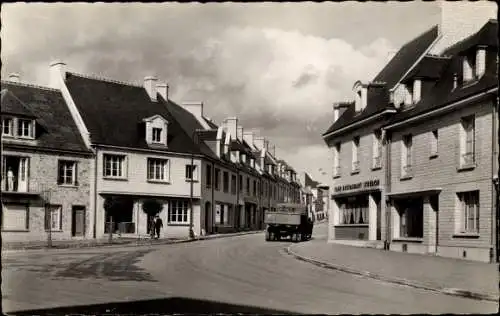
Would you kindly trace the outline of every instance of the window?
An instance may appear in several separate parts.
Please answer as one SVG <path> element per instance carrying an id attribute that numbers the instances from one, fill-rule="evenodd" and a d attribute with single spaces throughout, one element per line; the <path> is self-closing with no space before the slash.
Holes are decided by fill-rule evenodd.
<path id="1" fill-rule="evenodd" d="M 3 118 L 2 121 L 2 135 L 14 136 L 13 135 L 13 120 L 10 118 Z"/>
<path id="2" fill-rule="evenodd" d="M 116 155 L 104 154 L 104 162 L 103 175 L 106 177 L 113 177 L 124 178 L 125 176 L 125 161 L 126 157 L 122 155 Z"/>
<path id="3" fill-rule="evenodd" d="M 215 171 L 214 182 L 215 182 L 214 184 L 215 190 L 220 190 L 220 169 L 216 168 Z"/>
<path id="4" fill-rule="evenodd" d="M 431 132 L 430 147 L 430 157 L 432 158 L 438 156 L 438 130 L 435 130 Z"/>
<path id="5" fill-rule="evenodd" d="M 33 130 L 33 121 L 31 120 L 22 119 L 18 119 L 18 135 L 19 137 L 32 138 L 34 137 Z"/>
<path id="6" fill-rule="evenodd" d="M 77 166 L 76 162 L 72 161 L 59 161 L 58 172 L 58 178 L 57 183 L 60 185 L 77 185 Z"/>
<path id="7" fill-rule="evenodd" d="M 236 175 L 232 174 L 231 177 L 231 192 L 232 194 L 236 194 Z"/>
<path id="8" fill-rule="evenodd" d="M 19 204 L 8 204 L 6 203 L 2 205 L 2 230 L 7 231 L 25 231 L 29 229 L 29 209 L 27 205 Z"/>
<path id="9" fill-rule="evenodd" d="M 465 233 L 479 233 L 479 191 L 471 191 L 467 192 L 459 193 L 458 196 L 460 204 L 460 217 L 461 219 L 460 232 Z"/>
<path id="10" fill-rule="evenodd" d="M 382 162 L 382 134 L 381 130 L 375 130 L 373 136 L 373 161 L 372 168 L 375 169 L 381 168 Z"/>
<path id="11" fill-rule="evenodd" d="M 402 168 L 402 177 L 411 177 L 412 173 L 412 135 L 404 135 L 403 138 L 402 145 L 403 143 L 402 150 L 402 158 L 401 162 Z"/>
<path id="12" fill-rule="evenodd" d="M 239 191 L 242 192 L 243 190 L 243 179 L 242 175 L 239 175 Z"/>
<path id="13" fill-rule="evenodd" d="M 460 150 L 461 156 L 461 167 L 467 167 L 473 165 L 475 161 L 475 123 L 474 116 L 470 116 L 468 117 L 462 118 L 461 128 L 462 126 L 461 135 L 461 152 Z"/>
<path id="14" fill-rule="evenodd" d="M 341 143 L 339 142 L 334 145 L 334 149 L 333 156 L 334 154 L 333 168 L 333 176 L 336 177 L 340 177 L 340 172 L 341 168 L 340 161 Z"/>
<path id="15" fill-rule="evenodd" d="M 229 224 L 230 210 L 230 209 L 229 205 L 223 204 L 216 204 L 215 208 L 216 212 L 215 213 L 215 218 L 216 224 L 222 225 L 226 225 Z"/>
<path id="16" fill-rule="evenodd" d="M 400 226 L 400 237 L 407 238 L 423 238 L 423 199 L 410 199 L 402 201 L 398 202 L 397 209 L 398 207 L 400 218 L 399 224 Z"/>
<path id="17" fill-rule="evenodd" d="M 49 205 L 45 210 L 45 230 L 57 231 L 61 231 L 62 229 L 62 206 L 58 205 Z"/>
<path id="18" fill-rule="evenodd" d="M 350 197 L 346 199 L 341 200 L 339 209 L 340 211 L 340 218 L 341 224 L 368 224 L 368 206 L 369 208 L 368 199 L 368 195 L 363 195 L 361 196 Z"/>
<path id="19" fill-rule="evenodd" d="M 168 160 L 166 159 L 152 158 L 148 158 L 148 172 L 147 179 L 150 181 L 160 181 L 165 182 L 169 180 L 168 165 Z"/>
<path id="20" fill-rule="evenodd" d="M 224 171 L 223 174 L 223 190 L 225 193 L 229 192 L 229 175 L 227 171 Z"/>
<path id="21" fill-rule="evenodd" d="M 411 106 L 413 103 L 413 86 L 409 83 L 404 85 L 404 106 L 407 107 L 411 107 Z"/>
<path id="22" fill-rule="evenodd" d="M 359 146 L 360 138 L 361 137 L 357 136 L 353 138 L 352 143 L 352 172 L 359 172 L 359 156 L 358 158 Z"/>
<path id="23" fill-rule="evenodd" d="M 257 196 L 257 189 L 256 180 L 253 180 L 253 196 Z"/>
<path id="24" fill-rule="evenodd" d="M 198 181 L 198 177 L 197 166 L 195 165 L 186 165 L 185 168 L 185 174 L 186 180 Z"/>
<path id="25" fill-rule="evenodd" d="M 155 142 L 161 142 L 161 136 L 162 130 L 163 129 L 154 127 L 153 129 L 152 127 L 152 141 Z"/>
<path id="26" fill-rule="evenodd" d="M 187 200 L 172 200 L 170 203 L 170 207 L 169 211 L 168 220 L 169 223 L 180 224 L 188 224 L 189 205 Z"/>
<path id="27" fill-rule="evenodd" d="M 249 194 L 250 194 L 250 179 L 248 176 L 246 179 L 246 193 Z"/>
<path id="28" fill-rule="evenodd" d="M 211 188 L 212 182 L 212 167 L 211 165 L 207 165 L 206 168 L 206 188 Z"/>

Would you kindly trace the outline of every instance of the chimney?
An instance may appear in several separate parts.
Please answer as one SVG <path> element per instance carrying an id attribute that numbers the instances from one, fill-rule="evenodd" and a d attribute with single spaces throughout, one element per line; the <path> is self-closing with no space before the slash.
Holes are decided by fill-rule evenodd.
<path id="1" fill-rule="evenodd" d="M 244 140 L 246 141 L 249 146 L 253 146 L 254 133 L 252 132 L 244 132 L 243 135 Z"/>
<path id="2" fill-rule="evenodd" d="M 202 118 L 203 116 L 203 102 L 197 101 L 199 102 L 183 102 L 182 105 L 184 108 L 196 117 L 198 118 Z"/>
<path id="3" fill-rule="evenodd" d="M 49 76 L 50 76 L 49 80 L 49 84 L 51 88 L 60 89 L 63 83 L 66 78 L 66 65 L 64 62 L 60 61 L 57 60 L 50 63 L 49 70 Z"/>
<path id="4" fill-rule="evenodd" d="M 430 54 L 440 54 L 448 47 L 458 42 L 475 33 L 486 24 L 489 19 L 497 19 L 497 11 L 495 2 L 491 1 L 444 1 L 442 0 L 438 2 L 441 10 L 441 20 L 439 26 L 439 33 L 440 37 L 436 44 L 431 49 Z"/>
<path id="5" fill-rule="evenodd" d="M 265 149 L 264 143 L 265 141 L 264 137 L 255 137 L 254 140 L 254 144 L 260 151 L 264 151 Z"/>
<path id="6" fill-rule="evenodd" d="M 242 126 L 237 126 L 237 139 L 241 141 L 243 140 L 243 138 L 244 130 Z"/>
<path id="7" fill-rule="evenodd" d="M 20 80 L 20 75 L 17 73 L 11 73 L 8 78 L 9 78 L 8 80 L 12 82 L 19 82 Z"/>
<path id="8" fill-rule="evenodd" d="M 236 117 L 228 117 L 224 122 L 227 130 L 231 135 L 233 139 L 235 139 L 237 138 L 238 120 Z"/>
<path id="9" fill-rule="evenodd" d="M 160 94 L 163 99 L 167 101 L 168 101 L 168 97 L 169 87 L 167 83 L 158 83 L 156 86 L 158 94 Z"/>
<path id="10" fill-rule="evenodd" d="M 144 78 L 144 87 L 149 96 L 152 101 L 156 102 L 157 100 L 157 89 L 156 84 L 157 78 L 156 78 L 152 76 L 148 76 Z"/>

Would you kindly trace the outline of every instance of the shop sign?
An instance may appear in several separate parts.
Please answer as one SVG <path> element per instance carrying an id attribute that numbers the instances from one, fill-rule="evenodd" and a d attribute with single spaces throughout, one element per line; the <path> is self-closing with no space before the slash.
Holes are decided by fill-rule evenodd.
<path id="1" fill-rule="evenodd" d="M 380 184 L 379 178 L 374 180 L 371 180 L 363 182 L 356 183 L 354 184 L 348 184 L 334 187 L 334 192 L 341 192 L 355 190 L 363 189 L 367 189 L 375 187 L 378 187 Z"/>

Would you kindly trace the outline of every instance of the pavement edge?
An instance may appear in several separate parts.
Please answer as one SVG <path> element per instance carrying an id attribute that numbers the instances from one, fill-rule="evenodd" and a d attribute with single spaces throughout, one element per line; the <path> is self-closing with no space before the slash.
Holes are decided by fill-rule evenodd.
<path id="1" fill-rule="evenodd" d="M 498 303 L 499 299 L 499 296 L 475 292 L 457 288 L 441 288 L 429 286 L 416 281 L 399 278 L 385 276 L 367 271 L 353 269 L 345 266 L 325 262 L 304 256 L 298 254 L 291 249 L 293 245 L 290 245 L 284 248 L 285 253 L 299 260 L 313 264 L 322 268 L 341 271 L 347 273 L 363 276 L 374 279 L 387 282 L 435 292 L 449 295 L 481 300 L 496 302 Z"/>

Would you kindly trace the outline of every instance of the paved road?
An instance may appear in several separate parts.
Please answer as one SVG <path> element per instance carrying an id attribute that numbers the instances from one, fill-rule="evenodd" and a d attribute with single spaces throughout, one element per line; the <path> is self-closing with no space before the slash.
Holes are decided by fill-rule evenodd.
<path id="1" fill-rule="evenodd" d="M 497 304 L 443 295 L 381 282 L 319 267 L 293 259 L 281 252 L 288 242 L 264 242 L 263 234 L 259 234 L 183 244 L 132 248 L 65 250 L 7 254 L 3 256 L 2 291 L 4 312 L 78 305 L 87 307 L 64 312 L 107 312 L 208 312 L 301 313 L 348 314 L 371 313 L 495 313 Z M 318 226 L 316 238 L 325 237 L 326 229 Z M 134 303 L 109 305 L 110 302 L 130 302 L 148 300 L 144 304 Z M 91 308 L 90 304 L 106 304 Z"/>

